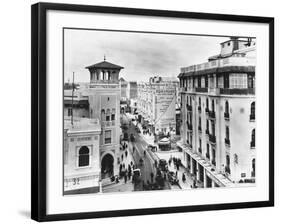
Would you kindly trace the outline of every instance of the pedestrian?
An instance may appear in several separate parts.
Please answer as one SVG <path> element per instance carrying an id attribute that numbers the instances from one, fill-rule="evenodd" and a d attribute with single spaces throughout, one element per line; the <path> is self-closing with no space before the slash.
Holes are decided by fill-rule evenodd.
<path id="1" fill-rule="evenodd" d="M 124 175 L 124 182 L 127 183 L 127 170 L 125 170 Z"/>
<path id="2" fill-rule="evenodd" d="M 152 171 L 150 174 L 151 179 L 151 183 L 155 182 L 153 181 L 154 175 L 154 174 Z"/>
<path id="3" fill-rule="evenodd" d="M 128 180 L 130 180 L 132 174 L 131 170 L 132 169 L 128 170 Z"/>
<path id="4" fill-rule="evenodd" d="M 119 176 L 121 176 L 122 168 L 122 164 L 120 164 L 119 169 Z"/>
<path id="5" fill-rule="evenodd" d="M 182 175 L 182 180 L 185 184 L 186 178 L 184 172 Z"/>

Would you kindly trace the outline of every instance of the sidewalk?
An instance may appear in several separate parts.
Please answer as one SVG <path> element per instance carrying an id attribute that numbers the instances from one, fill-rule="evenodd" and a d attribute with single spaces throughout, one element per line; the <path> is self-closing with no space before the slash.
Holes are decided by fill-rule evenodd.
<path id="1" fill-rule="evenodd" d="M 178 158 L 182 160 L 182 153 L 178 151 L 174 150 L 172 151 L 164 151 L 154 153 L 161 159 L 165 159 L 167 162 L 169 171 L 172 171 L 176 173 L 176 170 L 177 172 L 177 176 L 179 180 L 179 185 L 181 189 L 191 189 L 191 186 L 193 182 L 193 180 L 186 170 L 187 169 L 182 166 L 180 166 L 178 171 L 177 171 L 176 167 L 172 161 L 170 166 L 168 162 L 171 157 L 173 157 Z M 185 174 L 186 180 L 184 183 L 182 180 L 182 175 Z"/>
<path id="2" fill-rule="evenodd" d="M 110 178 L 103 179 L 102 182 L 102 192 L 119 192 L 132 191 L 134 190 L 134 186 L 132 182 L 132 176 L 130 180 L 128 178 L 126 184 L 123 177 L 119 179 L 119 183 L 113 182 L 111 182 Z M 125 164 L 125 169 L 129 170 L 128 169 L 128 165 L 130 164 L 130 166 L 132 161 L 134 165 L 134 160 L 129 149 L 129 145 L 127 141 L 123 141 L 122 140 L 122 144 L 125 142 L 128 146 L 125 150 L 121 149 L 123 150 L 120 149 L 120 164 L 118 164 L 118 166 L 121 164 Z M 119 166 L 118 168 L 118 173 L 114 175 L 116 176 L 117 174 L 119 177 Z M 123 161 L 121 158 L 123 154 Z M 126 157 L 126 151 L 128 152 Z"/>

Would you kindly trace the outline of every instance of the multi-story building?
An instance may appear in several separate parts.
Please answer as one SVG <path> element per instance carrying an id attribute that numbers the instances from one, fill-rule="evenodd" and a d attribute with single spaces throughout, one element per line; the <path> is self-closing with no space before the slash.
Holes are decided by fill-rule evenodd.
<path id="1" fill-rule="evenodd" d="M 90 193 L 99 192 L 100 190 L 101 171 L 100 168 L 100 147 L 99 147 L 101 127 L 100 126 L 99 120 L 95 119 L 83 118 L 78 117 L 72 118 L 67 115 L 64 119 L 64 194 Z"/>
<path id="2" fill-rule="evenodd" d="M 221 50 L 220 54 L 209 58 L 208 62 L 187 67 L 181 68 L 181 73 L 179 74 L 181 95 L 181 141 L 177 144 L 183 149 L 184 157 L 184 164 L 193 175 L 200 185 L 207 187 L 218 186 L 230 186 L 236 183 L 255 183 L 255 107 L 255 54 L 256 50 L 255 41 L 251 39 L 246 39 L 232 38 L 229 40 L 221 43 Z"/>
<path id="3" fill-rule="evenodd" d="M 138 88 L 137 109 L 139 113 L 142 123 L 146 123 L 151 130 L 152 133 L 164 132 L 165 133 L 172 131 L 175 131 L 176 125 L 176 88 L 178 84 L 178 80 L 174 78 L 166 77 L 161 77 L 157 76 L 149 79 L 149 82 L 144 82 L 138 83 Z"/>
<path id="4" fill-rule="evenodd" d="M 84 87 L 77 90 L 64 90 L 64 113 L 65 119 L 64 121 L 67 132 L 65 131 L 65 138 L 69 137 L 74 140 L 69 140 L 70 144 L 65 144 L 64 151 L 71 155 L 79 155 L 77 150 L 80 147 L 88 147 L 88 151 L 91 156 L 93 163 L 90 162 L 88 166 L 92 164 L 96 174 L 96 167 L 100 172 L 100 177 L 101 179 L 118 173 L 118 164 L 120 160 L 119 141 L 120 143 L 120 100 L 121 96 L 119 81 L 119 75 L 120 71 L 123 67 L 105 61 L 86 67 L 90 73 L 90 83 Z M 88 169 L 81 169 L 79 173 L 77 171 L 77 177 L 82 176 L 89 171 L 91 167 L 86 168 Z M 76 144 L 74 147 L 75 138 L 79 138 L 79 147 Z M 90 127 L 94 123 L 100 127 L 98 128 Z M 76 130 L 76 126 L 78 126 L 77 136 L 73 134 Z M 67 124 L 72 116 L 72 125 Z M 81 181 L 80 177 L 80 188 L 84 186 Z M 67 173 L 65 172 L 66 178 L 65 180 L 69 179 Z M 99 150 L 92 151 L 97 148 Z M 78 184 L 75 188 L 79 188 Z"/>
<path id="5" fill-rule="evenodd" d="M 85 95 L 89 96 L 88 97 L 89 103 L 89 108 L 90 118 L 98 118 L 101 123 L 100 149 L 101 167 L 102 177 L 105 177 L 109 175 L 116 175 L 118 172 L 118 166 L 120 155 L 119 147 L 120 137 L 120 94 L 119 75 L 120 71 L 123 67 L 110 63 L 104 60 L 105 61 L 86 67 L 90 73 L 90 83 L 89 87 L 85 91 Z"/>

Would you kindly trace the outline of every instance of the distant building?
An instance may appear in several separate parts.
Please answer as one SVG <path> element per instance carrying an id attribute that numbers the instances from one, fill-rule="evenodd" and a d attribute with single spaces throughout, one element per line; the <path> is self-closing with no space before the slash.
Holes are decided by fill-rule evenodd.
<path id="1" fill-rule="evenodd" d="M 220 54 L 209 58 L 208 62 L 187 67 L 181 68 L 181 73 L 179 74 L 181 95 L 181 141 L 177 144 L 183 149 L 184 157 L 183 163 L 195 178 L 197 182 L 205 187 L 224 186 L 231 186 L 235 183 L 251 183 L 255 182 L 255 159 L 256 155 L 255 146 L 255 129 L 256 125 L 255 118 L 255 58 L 256 50 L 255 41 L 251 39 L 247 39 L 231 38 L 230 40 L 221 43 L 221 50 Z"/>
<path id="2" fill-rule="evenodd" d="M 163 77 L 155 76 L 157 77 L 151 77 L 147 83 L 143 82 L 138 84 L 137 110 L 139 114 L 139 120 L 150 129 L 152 133 L 158 134 L 160 132 L 167 133 L 173 131 L 175 131 L 176 127 L 176 88 L 178 84 L 177 78 Z"/>
<path id="3" fill-rule="evenodd" d="M 129 82 L 125 81 L 125 79 L 121 77 L 119 80 L 120 86 L 120 91 L 121 101 L 122 101 L 126 102 L 127 98 L 127 93 L 128 83 Z"/>
<path id="4" fill-rule="evenodd" d="M 137 82 L 129 81 L 131 82 L 128 82 L 126 94 L 126 96 L 128 100 L 135 99 L 137 98 Z"/>

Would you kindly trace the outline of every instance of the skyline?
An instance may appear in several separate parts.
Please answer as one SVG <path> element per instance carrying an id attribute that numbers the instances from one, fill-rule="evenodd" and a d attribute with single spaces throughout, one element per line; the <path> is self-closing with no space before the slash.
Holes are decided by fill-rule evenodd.
<path id="1" fill-rule="evenodd" d="M 84 67 L 103 61 L 105 55 L 106 61 L 125 67 L 121 70 L 119 78 L 123 77 L 127 81 L 148 81 L 149 77 L 155 76 L 172 77 L 177 77 L 180 72 L 180 68 L 191 65 L 201 63 L 207 61 L 206 55 L 215 55 L 220 53 L 220 43 L 228 40 L 228 37 L 216 37 L 188 35 L 139 33 L 131 32 L 104 31 L 90 30 L 81 30 L 65 29 L 64 40 L 64 82 L 68 82 L 68 80 L 72 80 L 72 73 L 75 72 L 75 82 L 89 82 L 89 71 Z"/>

